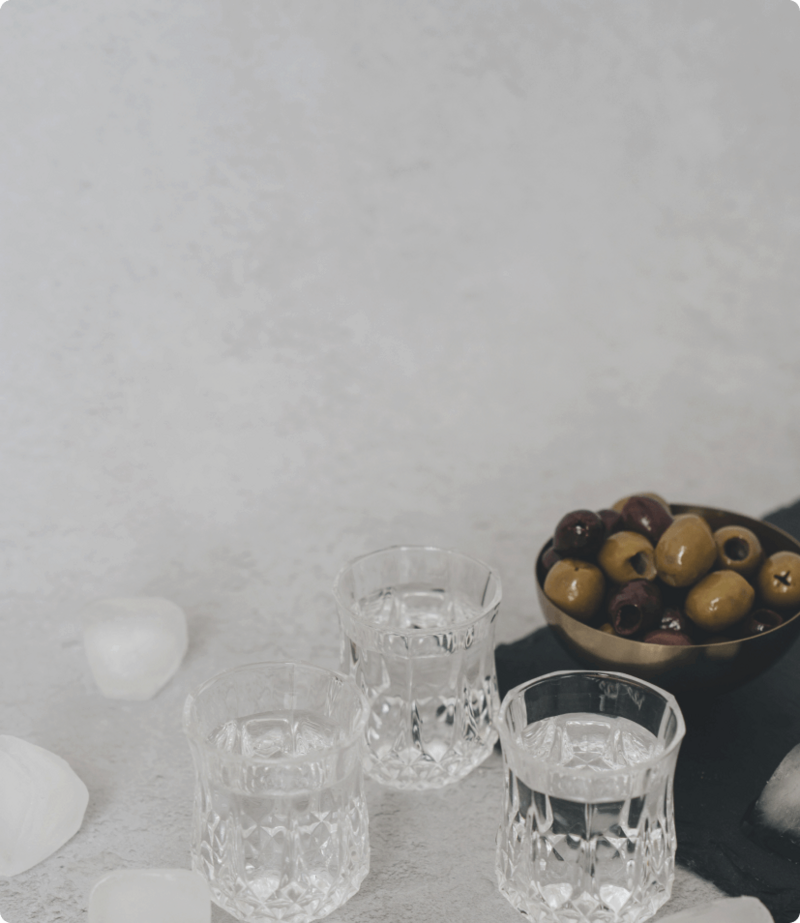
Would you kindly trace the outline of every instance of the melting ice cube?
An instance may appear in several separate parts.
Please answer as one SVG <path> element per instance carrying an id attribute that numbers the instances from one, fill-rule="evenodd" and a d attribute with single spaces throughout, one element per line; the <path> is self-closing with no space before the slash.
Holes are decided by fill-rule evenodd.
<path id="1" fill-rule="evenodd" d="M 795 861 L 800 861 L 800 744 L 797 744 L 784 758 L 768 781 L 756 802 L 748 809 L 742 824 L 744 831 L 756 842 Z"/>
<path id="2" fill-rule="evenodd" d="M 660 923 L 774 923 L 773 917 L 761 901 L 753 897 L 721 898 L 720 899 L 664 918 Z"/>
<path id="3" fill-rule="evenodd" d="M 139 870 L 115 870 L 100 878 L 93 887 L 90 896 L 87 923 L 211 923 L 211 905 L 208 884 L 200 873 L 183 869 L 143 869 Z"/>
<path id="4" fill-rule="evenodd" d="M 89 797 L 87 788 L 65 760 L 45 749 L 15 737 L 3 735 L 0 739 L 0 876 L 12 876 L 32 868 L 56 851 L 78 831 L 82 823 Z"/>
<path id="5" fill-rule="evenodd" d="M 185 613 L 176 604 L 159 597 L 101 599 L 88 606 L 82 614 L 84 647 L 92 674 L 99 689 L 106 697 L 127 700 L 145 700 L 153 697 L 177 671 L 187 650 L 188 637 Z"/>

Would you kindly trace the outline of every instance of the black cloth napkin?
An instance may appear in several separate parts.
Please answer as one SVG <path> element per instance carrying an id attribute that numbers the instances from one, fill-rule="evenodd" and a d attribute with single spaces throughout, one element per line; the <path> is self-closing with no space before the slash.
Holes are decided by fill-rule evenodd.
<path id="1" fill-rule="evenodd" d="M 800 644 L 795 644 L 770 670 L 738 689 L 715 698 L 682 699 L 680 703 L 686 719 L 687 731 L 678 760 L 675 779 L 675 805 L 678 861 L 732 896 L 749 895 L 759 898 L 771 912 L 776 923 L 795 923 L 800 915 L 800 865 L 751 841 L 742 831 L 741 820 L 785 755 L 800 741 Z M 549 628 L 543 628 L 516 642 L 498 646 L 495 652 L 500 696 L 515 686 L 544 673 L 581 667 L 560 645 Z M 800 501 L 763 518 L 800 539 Z"/>

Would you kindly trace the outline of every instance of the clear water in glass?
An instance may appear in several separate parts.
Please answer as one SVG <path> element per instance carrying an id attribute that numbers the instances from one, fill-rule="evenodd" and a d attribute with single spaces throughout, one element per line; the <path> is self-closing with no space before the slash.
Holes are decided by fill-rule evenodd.
<path id="1" fill-rule="evenodd" d="M 225 719 L 206 730 L 202 742 L 191 743 L 198 770 L 192 854 L 194 868 L 207 878 L 213 901 L 239 919 L 259 923 L 276 920 L 303 923 L 320 919 L 347 901 L 358 889 L 369 869 L 368 818 L 361 761 L 363 723 L 357 726 L 357 739 L 353 741 L 353 725 L 344 724 L 335 709 L 292 707 L 238 715 L 237 703 L 251 706 L 266 697 L 249 692 L 243 704 L 235 700 L 233 708 L 208 709 L 210 718 Z M 278 682 L 265 694 L 269 704 L 302 704 L 303 694 L 280 695 Z"/>
<path id="2" fill-rule="evenodd" d="M 371 703 L 366 735 L 365 769 L 370 776 L 391 787 L 411 789 L 435 788 L 459 780 L 488 757 L 498 737 L 492 721 L 499 708 L 493 649 L 493 623 L 499 603 L 499 592 L 488 612 L 477 595 L 453 583 L 420 580 L 386 585 L 355 599 L 352 607 L 358 615 L 340 611 L 343 632 L 342 671 L 352 675 Z"/>
<path id="3" fill-rule="evenodd" d="M 433 788 L 462 778 L 489 756 L 498 737 L 491 720 L 499 707 L 493 658 L 482 644 L 468 644 L 454 626 L 479 616 L 481 611 L 469 606 L 469 601 L 433 588 L 414 586 L 388 587 L 372 599 L 362 600 L 362 611 L 372 617 L 377 625 L 410 635 L 408 646 L 384 639 L 363 643 L 356 628 L 349 633 L 346 649 L 350 658 L 349 669 L 364 690 L 371 706 L 367 729 L 367 770 L 371 776 L 399 788 Z M 415 631 L 437 627 L 435 635 L 413 637 Z"/>
<path id="4" fill-rule="evenodd" d="M 539 923 L 640 923 L 656 913 L 669 897 L 674 876 L 675 839 L 672 782 L 677 748 L 664 758 L 670 734 L 652 730 L 626 715 L 577 712 L 555 714 L 527 723 L 523 712 L 503 757 L 506 764 L 504 818 L 498 833 L 496 870 L 500 890 L 513 905 Z"/>

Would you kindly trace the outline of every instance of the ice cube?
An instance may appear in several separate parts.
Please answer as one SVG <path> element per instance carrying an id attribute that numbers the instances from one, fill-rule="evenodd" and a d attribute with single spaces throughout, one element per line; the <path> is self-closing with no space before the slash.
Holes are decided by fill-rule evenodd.
<path id="1" fill-rule="evenodd" d="M 797 744 L 784 758 L 766 784 L 758 799 L 748 810 L 742 822 L 743 830 L 756 842 L 795 861 L 800 861 L 800 744 Z"/>
<path id="2" fill-rule="evenodd" d="M 143 869 L 139 870 L 115 870 L 101 877 L 93 886 L 89 900 L 88 923 L 210 923 L 211 917 L 210 893 L 206 879 L 199 872 L 182 869 Z"/>
<path id="3" fill-rule="evenodd" d="M 177 671 L 187 650 L 188 637 L 185 613 L 175 604 L 160 597 L 103 598 L 88 606 L 82 613 L 84 647 L 92 675 L 101 692 L 108 698 L 131 700 L 145 700 L 153 697 Z"/>
<path id="4" fill-rule="evenodd" d="M 660 923 L 774 923 L 773 917 L 758 898 L 747 897 L 725 898 L 721 899 L 671 915 L 658 922 Z"/>
<path id="5" fill-rule="evenodd" d="M 48 857 L 68 841 L 80 829 L 89 798 L 88 789 L 65 760 L 50 751 L 13 736 L 1 735 L 0 740 L 0 876 L 12 876 L 28 870 Z"/>

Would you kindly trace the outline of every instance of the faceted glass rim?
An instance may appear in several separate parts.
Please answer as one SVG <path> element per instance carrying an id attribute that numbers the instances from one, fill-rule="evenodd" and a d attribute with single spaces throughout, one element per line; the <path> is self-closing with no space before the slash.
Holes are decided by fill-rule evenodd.
<path id="1" fill-rule="evenodd" d="M 559 775 L 578 779 L 597 778 L 647 770 L 662 763 L 679 748 L 686 731 L 685 722 L 676 698 L 665 690 L 636 676 L 619 672 L 598 670 L 568 670 L 548 673 L 522 683 L 507 692 L 501 705 L 496 721 L 503 753 L 512 749 L 529 766 L 541 767 L 542 771 L 557 771 Z M 670 744 L 658 755 L 637 763 L 633 766 L 599 772 L 581 767 L 567 767 L 555 766 L 548 761 L 533 757 L 517 745 L 506 719 L 511 703 L 519 700 L 529 688 L 560 677 L 579 675 L 617 680 L 644 687 L 665 701 L 676 720 L 675 736 Z"/>
<path id="2" fill-rule="evenodd" d="M 426 545 L 392 545 L 359 556 L 349 561 L 338 573 L 333 584 L 333 593 L 336 605 L 345 610 L 360 624 L 380 634 L 418 637 L 441 634 L 443 631 L 464 629 L 481 622 L 498 607 L 502 599 L 502 584 L 496 571 L 482 560 L 459 551 Z M 408 552 L 429 552 L 461 559 L 477 565 L 486 571 L 486 583 L 485 592 L 493 577 L 496 587 L 490 601 L 482 603 L 480 613 L 468 619 L 443 625 L 424 628 L 401 628 L 375 625 L 371 620 L 363 617 L 359 609 L 344 598 L 340 588 L 345 576 L 357 565 L 366 560 L 391 553 Z"/>
<path id="3" fill-rule="evenodd" d="M 189 741 L 198 745 L 218 758 L 231 762 L 250 765 L 288 767 L 311 763 L 328 758 L 351 747 L 362 740 L 370 712 L 369 700 L 352 677 L 303 661 L 264 661 L 245 664 L 219 672 L 203 682 L 187 695 L 182 712 L 182 728 Z M 356 694 L 355 700 L 358 704 L 358 714 L 352 730 L 341 740 L 330 746 L 300 755 L 273 757 L 227 753 L 218 749 L 210 744 L 208 738 L 199 731 L 196 707 L 199 696 L 221 679 L 241 673 L 255 672 L 257 668 L 283 668 L 287 667 L 298 668 L 332 679 L 339 680 Z"/>

